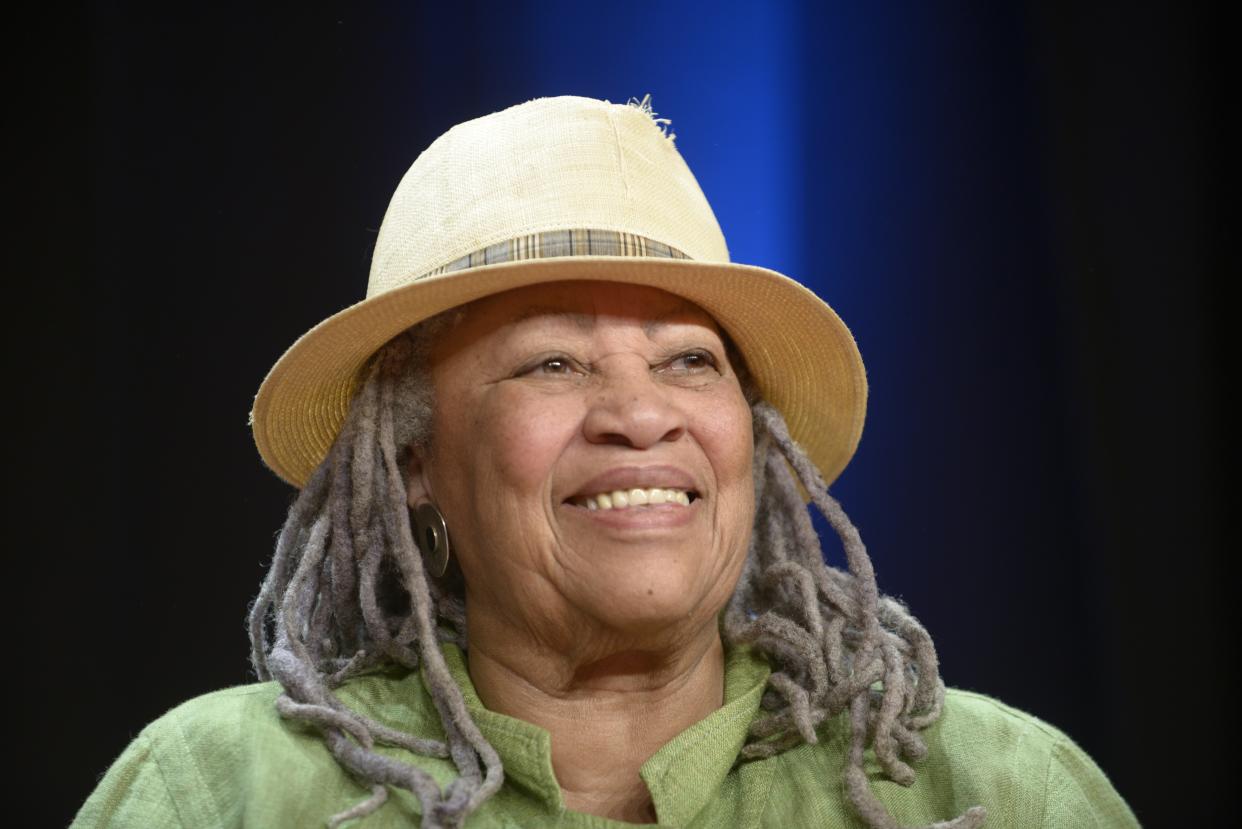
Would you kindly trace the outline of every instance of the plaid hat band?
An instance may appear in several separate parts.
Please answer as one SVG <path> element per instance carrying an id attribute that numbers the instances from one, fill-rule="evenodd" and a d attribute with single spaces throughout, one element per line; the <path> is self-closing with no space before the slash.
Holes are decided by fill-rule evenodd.
<path id="1" fill-rule="evenodd" d="M 688 255 L 670 245 L 627 232 L 595 229 L 575 229 L 571 230 L 556 230 L 526 235 L 485 247 L 417 277 L 415 281 L 437 275 L 506 262 L 574 256 L 604 256 L 690 259 Z"/>

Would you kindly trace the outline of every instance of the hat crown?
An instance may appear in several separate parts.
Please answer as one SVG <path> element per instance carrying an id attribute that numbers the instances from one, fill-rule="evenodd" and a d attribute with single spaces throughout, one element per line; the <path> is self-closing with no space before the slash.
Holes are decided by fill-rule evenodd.
<path id="1" fill-rule="evenodd" d="M 727 246 L 712 209 L 688 166 L 648 109 L 578 97 L 539 98 L 453 127 L 420 155 L 399 183 L 383 220 L 372 261 L 367 294 L 368 298 L 404 286 L 462 257 L 501 242 L 553 230 L 594 229 L 624 232 L 662 242 L 701 262 L 729 262 Z"/>

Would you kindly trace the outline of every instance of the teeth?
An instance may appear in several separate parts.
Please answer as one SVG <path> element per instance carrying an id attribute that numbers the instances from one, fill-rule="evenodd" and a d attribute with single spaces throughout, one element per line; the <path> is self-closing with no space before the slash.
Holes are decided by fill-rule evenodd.
<path id="1" fill-rule="evenodd" d="M 683 506 L 689 506 L 691 502 L 687 491 L 674 489 L 654 488 L 648 489 L 634 488 L 627 490 L 619 490 L 608 493 L 602 493 L 583 499 L 578 499 L 578 503 L 590 510 L 622 509 L 633 506 L 672 504 L 679 504 Z"/>

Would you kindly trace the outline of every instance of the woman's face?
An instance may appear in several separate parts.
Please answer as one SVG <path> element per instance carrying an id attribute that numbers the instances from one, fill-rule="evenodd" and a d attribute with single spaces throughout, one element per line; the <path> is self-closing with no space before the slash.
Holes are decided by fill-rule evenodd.
<path id="1" fill-rule="evenodd" d="M 412 462 L 410 505 L 429 499 L 444 513 L 454 552 L 466 579 L 471 645 L 493 633 L 522 634 L 566 654 L 596 646 L 600 635 L 631 643 L 670 639 L 712 624 L 734 588 L 747 551 L 753 515 L 751 415 L 716 322 L 696 305 L 657 289 L 613 283 L 577 282 L 530 286 L 473 302 L 460 324 L 435 347 L 431 369 L 437 402 L 430 450 Z"/>

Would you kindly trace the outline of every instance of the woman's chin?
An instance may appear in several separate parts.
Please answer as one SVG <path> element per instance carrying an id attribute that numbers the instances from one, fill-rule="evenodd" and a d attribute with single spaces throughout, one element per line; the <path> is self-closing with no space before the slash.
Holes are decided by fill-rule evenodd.
<path id="1" fill-rule="evenodd" d="M 704 599 L 695 600 L 691 591 L 668 585 L 638 584 L 615 584 L 590 610 L 591 615 L 601 623 L 601 627 L 615 632 L 626 640 L 637 642 L 649 642 L 654 646 L 681 640 L 707 624 L 714 625 L 720 608 Z"/>

